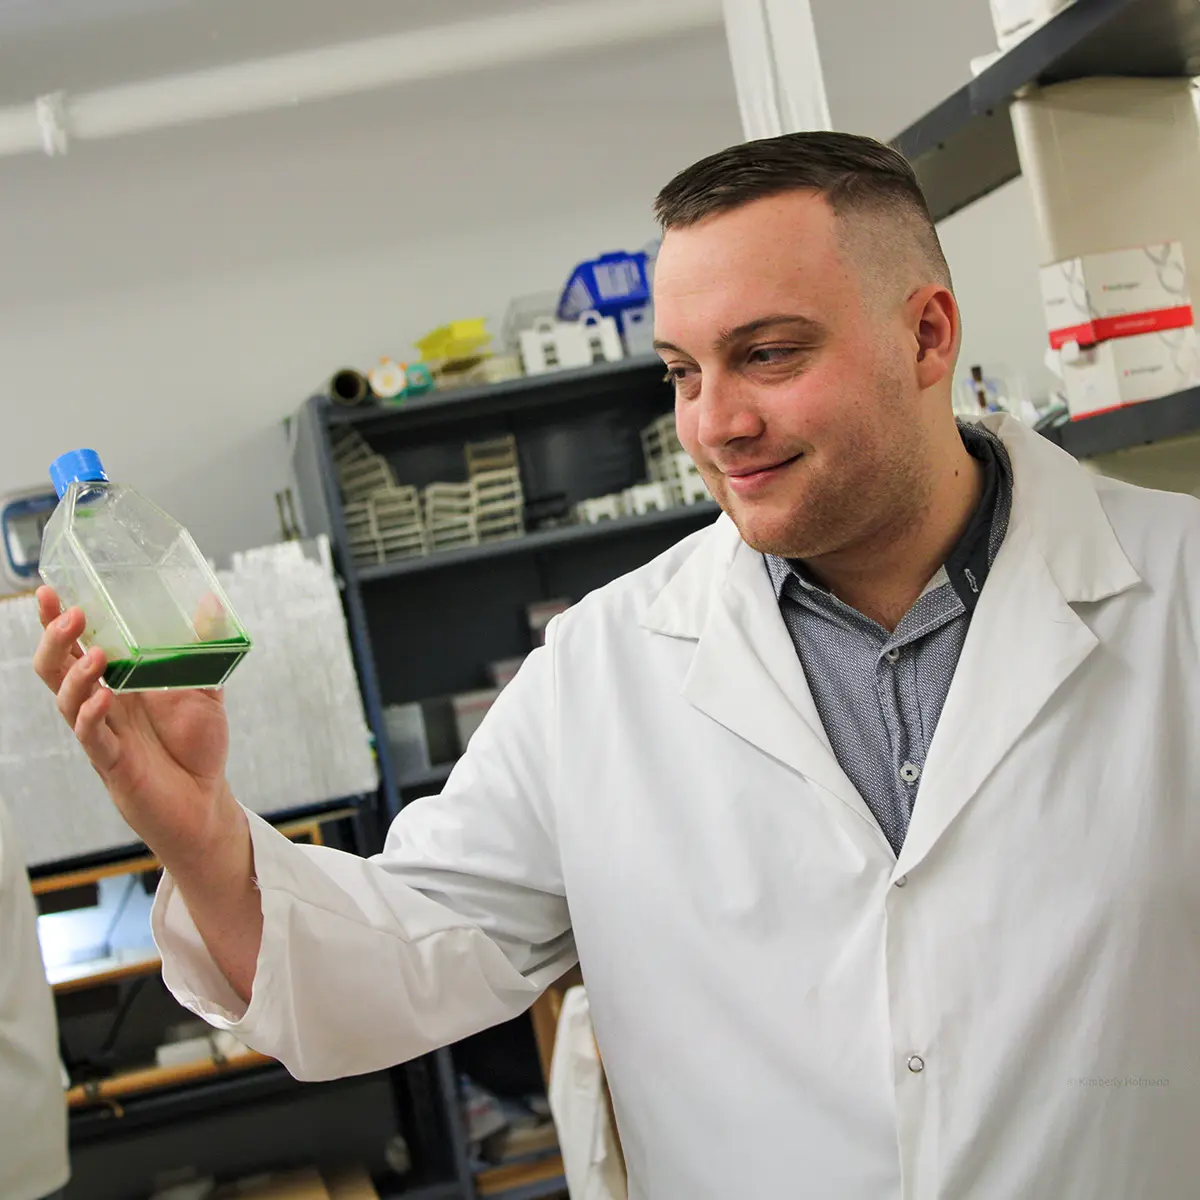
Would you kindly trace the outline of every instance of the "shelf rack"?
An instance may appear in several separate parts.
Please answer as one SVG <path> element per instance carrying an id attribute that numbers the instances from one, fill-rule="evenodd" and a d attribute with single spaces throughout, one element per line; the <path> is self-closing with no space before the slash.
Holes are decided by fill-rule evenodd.
<path id="1" fill-rule="evenodd" d="M 892 141 L 913 164 L 936 221 L 949 217 L 1018 177 L 1022 172 L 1008 108 L 1023 88 L 1095 76 L 1194 77 L 1200 74 L 1200 5 L 1182 0 L 1078 0 L 994 61 L 989 67 L 900 132 Z M 1047 436 L 1076 456 L 1087 458 L 1200 431 L 1200 389 L 1191 389 L 1169 396 L 1076 420 L 1047 432 Z"/>
<path id="2" fill-rule="evenodd" d="M 1000 57 L 993 64 L 899 133 L 893 141 L 914 165 L 936 221 L 952 215 L 1022 174 L 1008 111 L 1019 90 L 1031 84 L 1049 84 L 1093 76 L 1190 77 L 1200 74 L 1200 6 L 1175 0 L 1079 0 Z"/>
<path id="3" fill-rule="evenodd" d="M 483 564 L 513 555 L 536 554 L 548 550 L 582 544 L 644 531 L 695 526 L 704 518 L 715 519 L 720 509 L 714 502 L 700 502 L 693 505 L 613 519 L 602 520 L 593 524 L 576 524 L 541 530 L 503 540 L 401 560 L 394 563 L 358 568 L 360 582 L 367 583 L 403 576 L 411 576 L 471 564 Z"/>
<path id="4" fill-rule="evenodd" d="M 644 478 L 640 430 L 674 405 L 660 359 L 650 356 L 433 394 L 404 404 L 340 408 L 317 396 L 308 400 L 291 420 L 292 470 L 309 534 L 329 534 L 341 580 L 352 648 L 380 765 L 379 818 L 385 823 L 407 802 L 442 785 L 453 767 L 449 749 L 431 769 L 399 778 L 392 763 L 383 715 L 385 705 L 432 699 L 485 686 L 485 664 L 530 650 L 523 609 L 529 603 L 564 596 L 572 600 L 645 563 L 684 536 L 716 520 L 720 509 L 711 502 L 596 523 L 543 527 L 517 537 L 368 567 L 353 561 L 332 451 L 337 431 L 350 427 L 387 459 L 398 482 L 423 487 L 462 465 L 464 442 L 515 436 L 526 498 L 562 493 L 566 511 L 580 498 L 617 491 Z M 503 1200 L 537 1200 L 566 1195 L 561 1158 L 556 1155 L 472 1173 L 460 1117 L 453 1117 L 463 1196 Z M 457 1112 L 457 1086 L 452 1057 L 438 1059 L 437 1078 L 445 1111 Z"/>

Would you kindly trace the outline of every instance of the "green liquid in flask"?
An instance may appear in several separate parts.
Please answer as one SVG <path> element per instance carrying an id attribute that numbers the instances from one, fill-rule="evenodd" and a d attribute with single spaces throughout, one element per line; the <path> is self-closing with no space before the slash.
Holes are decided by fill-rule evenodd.
<path id="1" fill-rule="evenodd" d="M 105 683 L 114 691 L 190 688 L 213 688 L 221 686 L 230 673 L 251 648 L 249 639 L 234 638 L 149 653 L 144 657 L 117 660 L 109 663 L 104 673 Z"/>

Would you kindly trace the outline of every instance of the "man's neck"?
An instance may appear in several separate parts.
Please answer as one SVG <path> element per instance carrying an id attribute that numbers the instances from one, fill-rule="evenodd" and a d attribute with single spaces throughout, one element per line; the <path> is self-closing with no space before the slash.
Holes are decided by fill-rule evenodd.
<path id="1" fill-rule="evenodd" d="M 805 562 L 806 567 L 839 599 L 892 632 L 954 548 L 980 502 L 985 473 L 983 465 L 968 452 L 956 432 L 957 443 L 939 474 L 920 511 L 906 513 L 852 548 Z"/>

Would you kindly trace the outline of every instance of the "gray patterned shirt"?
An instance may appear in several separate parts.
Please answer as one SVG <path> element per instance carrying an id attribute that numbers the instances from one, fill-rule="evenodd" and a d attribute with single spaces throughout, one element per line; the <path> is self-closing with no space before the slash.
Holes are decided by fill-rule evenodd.
<path id="1" fill-rule="evenodd" d="M 827 736 L 837 760 L 870 809 L 897 855 L 906 833 L 924 765 L 984 581 L 1007 530 L 1012 498 L 1012 473 L 1008 455 L 999 439 L 979 426 L 959 426 L 966 447 L 985 467 L 984 491 L 974 516 L 945 563 L 892 633 L 844 603 L 813 580 L 800 563 L 765 555 L 768 571 Z"/>

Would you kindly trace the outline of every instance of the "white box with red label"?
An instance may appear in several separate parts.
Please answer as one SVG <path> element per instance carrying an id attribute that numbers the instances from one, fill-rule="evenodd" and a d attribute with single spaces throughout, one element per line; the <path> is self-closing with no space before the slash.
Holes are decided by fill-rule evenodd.
<path id="1" fill-rule="evenodd" d="M 1200 384 L 1200 340 L 1194 327 L 1190 325 L 1182 328 L 1111 339 L 1085 348 L 1070 344 L 1061 354 L 1061 373 L 1071 419 L 1087 416 L 1171 394 Z"/>
<path id="2" fill-rule="evenodd" d="M 1086 346 L 1113 339 L 1192 326 L 1194 319 L 1182 244 L 1176 241 L 1066 259 L 1040 269 L 1040 282 L 1051 347 L 1057 349 L 1071 342 Z"/>

